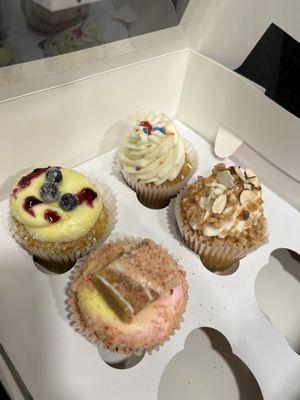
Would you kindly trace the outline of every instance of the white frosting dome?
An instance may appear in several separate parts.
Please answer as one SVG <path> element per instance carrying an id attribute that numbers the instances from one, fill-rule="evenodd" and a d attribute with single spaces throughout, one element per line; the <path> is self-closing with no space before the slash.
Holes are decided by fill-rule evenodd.
<path id="1" fill-rule="evenodd" d="M 178 176 L 185 161 L 185 146 L 175 126 L 165 114 L 154 115 L 150 114 L 145 117 L 136 120 L 127 134 L 121 150 L 120 159 L 122 172 L 129 174 L 130 178 L 134 178 L 143 183 L 152 183 L 159 185 L 167 181 L 174 181 Z"/>

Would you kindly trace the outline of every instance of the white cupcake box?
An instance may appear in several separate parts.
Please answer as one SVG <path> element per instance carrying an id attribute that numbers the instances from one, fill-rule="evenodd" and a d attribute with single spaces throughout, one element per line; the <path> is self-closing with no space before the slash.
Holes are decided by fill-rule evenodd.
<path id="1" fill-rule="evenodd" d="M 290 249 L 300 253 L 299 181 L 300 169 L 298 150 L 300 145 L 299 120 L 274 103 L 241 77 L 197 52 L 192 40 L 198 32 L 193 20 L 202 13 L 192 0 L 179 29 L 174 29 L 139 39 L 145 43 L 134 52 L 92 64 L 80 71 L 86 78 L 80 80 L 73 70 L 56 77 L 33 80 L 31 90 L 28 81 L 11 87 L 11 100 L 0 103 L 2 145 L 0 152 L 1 223 L 0 228 L 0 333 L 1 353 L 5 354 L 0 363 L 0 376 L 13 399 L 32 398 L 41 400 L 148 399 L 241 399 L 292 400 L 300 398 L 300 338 L 298 305 L 300 300 L 299 263 L 287 253 L 270 255 L 277 249 Z M 110 240 L 125 235 L 151 238 L 169 249 L 186 271 L 190 289 L 189 303 L 181 328 L 160 350 L 145 356 L 137 365 L 127 369 L 115 369 L 103 361 L 96 347 L 74 331 L 68 319 L 65 301 L 70 272 L 60 275 L 49 275 L 37 269 L 32 259 L 10 236 L 7 223 L 7 192 L 24 168 L 48 163 L 55 165 L 77 166 L 78 170 L 110 186 L 118 198 L 118 221 Z M 114 155 L 124 132 L 124 119 L 137 112 L 150 110 L 167 113 L 175 119 L 176 126 L 183 136 L 193 143 L 198 152 L 199 166 L 195 175 L 208 175 L 214 164 L 220 161 L 215 154 L 226 156 L 226 164 L 235 162 L 254 169 L 263 182 L 263 194 L 270 235 L 268 243 L 239 262 L 239 267 L 227 275 L 217 275 L 207 270 L 196 255 L 184 245 L 176 228 L 174 216 L 174 200 L 164 210 L 150 210 L 141 205 L 113 168 Z M 144 44 L 148 41 L 153 47 L 146 49 Z M 169 39 L 161 44 L 159 38 Z M 28 96 L 19 95 L 27 90 Z M 48 90 L 42 90 L 48 82 Z"/>

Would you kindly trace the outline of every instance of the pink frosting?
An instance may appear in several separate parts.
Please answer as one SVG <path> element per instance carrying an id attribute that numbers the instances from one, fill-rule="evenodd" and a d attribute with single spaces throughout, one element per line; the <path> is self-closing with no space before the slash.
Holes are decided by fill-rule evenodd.
<path id="1" fill-rule="evenodd" d="M 112 344 L 119 344 L 119 345 L 137 348 L 138 347 L 146 347 L 158 345 L 162 341 L 171 334 L 176 327 L 184 308 L 185 302 L 185 296 L 183 287 L 180 285 L 173 289 L 171 294 L 157 300 L 138 313 L 134 318 L 131 324 L 126 324 L 119 320 L 109 321 L 102 320 L 101 322 L 106 325 L 106 334 Z"/>

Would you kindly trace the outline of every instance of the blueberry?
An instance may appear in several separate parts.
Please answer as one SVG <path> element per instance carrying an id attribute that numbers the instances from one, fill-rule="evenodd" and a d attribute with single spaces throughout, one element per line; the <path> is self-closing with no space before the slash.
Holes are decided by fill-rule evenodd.
<path id="1" fill-rule="evenodd" d="M 48 182 L 52 182 L 57 184 L 62 181 L 62 173 L 60 169 L 56 167 L 52 167 L 48 169 L 46 173 L 46 179 Z"/>
<path id="2" fill-rule="evenodd" d="M 77 207 L 78 203 L 78 198 L 74 195 L 70 193 L 65 193 L 61 198 L 59 202 L 59 206 L 60 206 L 62 210 L 67 211 L 71 211 Z"/>
<path id="3" fill-rule="evenodd" d="M 45 182 L 40 188 L 40 195 L 42 200 L 46 203 L 51 203 L 59 200 L 60 195 L 57 184 L 56 184 L 52 182 Z"/>

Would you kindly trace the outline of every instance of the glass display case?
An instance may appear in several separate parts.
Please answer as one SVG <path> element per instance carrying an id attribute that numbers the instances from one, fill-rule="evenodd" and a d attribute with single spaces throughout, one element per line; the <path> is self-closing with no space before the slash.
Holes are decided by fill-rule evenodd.
<path id="1" fill-rule="evenodd" d="M 1 0 L 0 19 L 0 67 L 22 63 L 63 54 L 113 42 L 119 40 L 129 38 L 178 25 L 181 17 L 188 3 L 188 0 L 91 0 L 62 0 L 58 1 L 52 0 Z"/>

